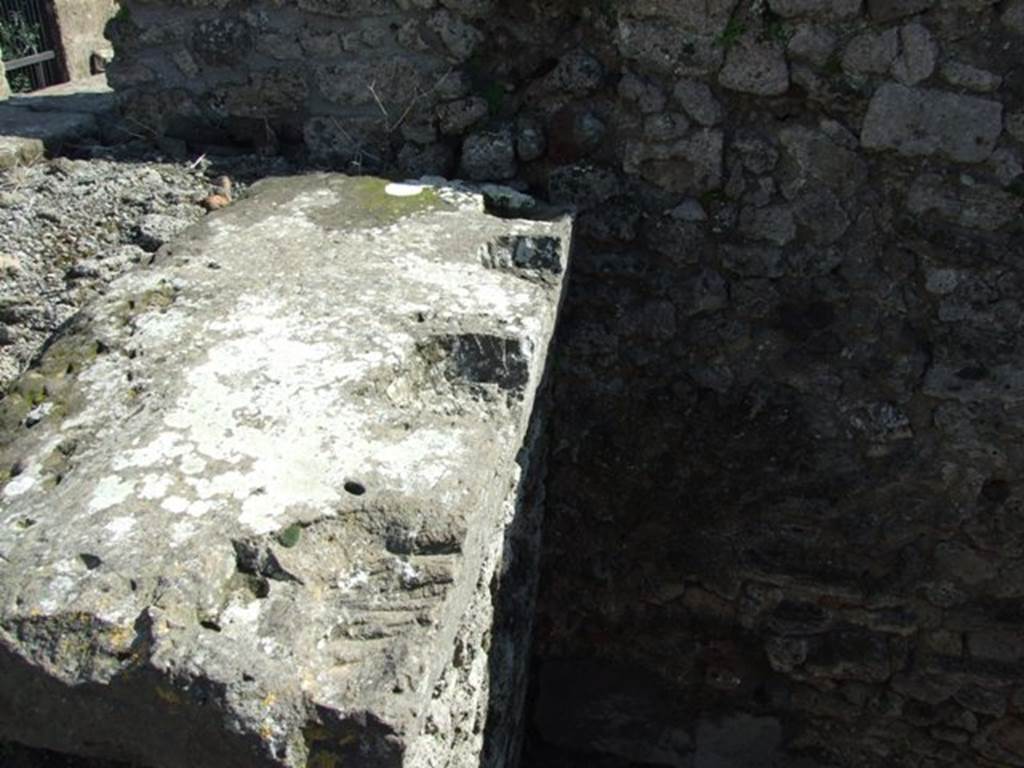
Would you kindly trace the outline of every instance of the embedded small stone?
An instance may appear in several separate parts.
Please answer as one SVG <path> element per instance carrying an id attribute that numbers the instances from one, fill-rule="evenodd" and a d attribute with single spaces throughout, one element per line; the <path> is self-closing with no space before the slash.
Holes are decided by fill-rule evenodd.
<path id="1" fill-rule="evenodd" d="M 561 90 L 577 95 L 584 95 L 593 91 L 599 87 L 604 77 L 604 70 L 599 61 L 584 51 L 574 51 L 562 57 L 555 68 L 547 77 L 545 81 L 546 86 L 555 90 Z"/>
<path id="2" fill-rule="evenodd" d="M 464 140 L 460 164 L 460 175 L 467 179 L 480 181 L 509 179 L 515 176 L 517 165 L 514 139 L 510 129 L 472 134 Z"/>
<path id="3" fill-rule="evenodd" d="M 707 221 L 708 216 L 701 204 L 696 198 L 689 198 L 682 202 L 668 213 L 671 217 L 684 221 L 693 222 Z"/>
<path id="4" fill-rule="evenodd" d="M 646 139 L 660 142 L 671 141 L 683 137 L 689 130 L 690 124 L 686 116 L 681 113 L 666 112 L 658 114 L 648 115 L 644 121 L 643 134 Z"/>
<path id="5" fill-rule="evenodd" d="M 784 245 L 792 241 L 796 235 L 796 226 L 791 209 L 786 206 L 770 206 L 762 208 L 745 207 L 741 212 L 739 220 L 739 228 L 742 233 L 751 239 L 768 241 L 778 245 Z"/>
<path id="6" fill-rule="evenodd" d="M 935 0 L 867 0 L 870 17 L 876 21 L 885 22 L 912 15 L 926 11 L 934 4 Z"/>
<path id="7" fill-rule="evenodd" d="M 646 114 L 659 112 L 664 109 L 667 97 L 660 87 L 649 80 L 631 73 L 626 73 L 619 82 L 618 91 L 620 97 L 637 105 L 641 112 Z"/>
<path id="8" fill-rule="evenodd" d="M 867 32 L 857 36 L 848 44 L 843 54 L 842 66 L 845 71 L 855 74 L 883 74 L 887 72 L 899 53 L 899 32 L 895 29 L 890 29 L 880 33 Z"/>
<path id="9" fill-rule="evenodd" d="M 709 126 L 717 124 L 723 118 L 723 109 L 707 84 L 696 80 L 684 79 L 677 82 L 673 90 L 673 97 L 693 120 L 702 125 Z"/>
<path id="10" fill-rule="evenodd" d="M 769 0 L 769 8 L 783 18 L 799 17 L 803 16 L 833 20 L 837 20 L 855 17 L 859 14 L 863 0 Z"/>
<path id="11" fill-rule="evenodd" d="M 893 78 L 906 85 L 913 85 L 930 77 L 934 70 L 938 54 L 938 47 L 933 37 L 926 27 L 918 23 L 902 26 L 899 31 L 900 53 L 892 65 Z"/>
<path id="12" fill-rule="evenodd" d="M 462 20 L 458 15 L 442 10 L 432 15 L 427 22 L 428 27 L 440 37 L 453 59 L 458 62 L 464 62 L 470 58 L 484 39 L 483 33 L 473 25 Z"/>
<path id="13" fill-rule="evenodd" d="M 953 86 L 981 92 L 990 92 L 998 89 L 1002 83 L 1002 77 L 991 72 L 959 61 L 951 60 L 943 64 L 941 71 L 944 79 Z"/>
<path id="14" fill-rule="evenodd" d="M 718 76 L 719 83 L 724 87 L 739 92 L 762 96 L 781 95 L 789 89 L 789 72 L 784 53 L 780 48 L 748 40 L 744 40 L 730 49 L 726 56 L 725 64 Z"/>
<path id="15" fill-rule="evenodd" d="M 524 162 L 529 162 L 540 159 L 546 153 L 547 143 L 545 133 L 541 123 L 531 118 L 522 118 L 517 122 L 515 130 L 515 140 L 517 157 Z"/>
<path id="16" fill-rule="evenodd" d="M 487 116 L 488 112 L 488 106 L 486 100 L 478 96 L 474 96 L 442 105 L 438 110 L 438 119 L 441 132 L 447 135 L 458 135 Z"/>
<path id="17" fill-rule="evenodd" d="M 148 251 L 155 251 L 186 229 L 192 223 L 187 220 L 163 214 L 148 214 L 141 219 L 137 225 L 137 245 Z"/>
<path id="18" fill-rule="evenodd" d="M 787 43 L 787 53 L 793 58 L 806 61 L 818 67 L 824 66 L 831 57 L 837 42 L 835 34 L 827 27 L 823 25 L 803 24 L 797 27 Z"/>
<path id="19" fill-rule="evenodd" d="M 1010 30 L 1018 34 L 1024 35 L 1024 0 L 1012 0 L 1006 7 L 1001 17 L 1002 23 Z"/>

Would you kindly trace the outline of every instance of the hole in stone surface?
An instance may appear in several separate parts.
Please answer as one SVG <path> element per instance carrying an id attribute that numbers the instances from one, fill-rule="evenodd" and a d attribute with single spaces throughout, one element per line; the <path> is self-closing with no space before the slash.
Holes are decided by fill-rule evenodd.
<path id="1" fill-rule="evenodd" d="M 269 597 L 270 587 L 269 581 L 265 578 L 252 576 L 247 581 L 247 585 L 252 594 L 259 599 L 263 599 Z"/>
<path id="2" fill-rule="evenodd" d="M 434 338 L 421 349 L 427 357 L 442 361 L 443 374 L 448 381 L 475 384 L 491 384 L 520 397 L 529 381 L 529 350 L 521 339 L 487 334 L 467 333 L 456 335 L 447 335 Z"/>
<path id="3" fill-rule="evenodd" d="M 989 372 L 985 366 L 979 365 L 967 366 L 962 368 L 956 372 L 956 376 L 961 379 L 971 381 L 979 381 L 987 377 Z"/>
<path id="4" fill-rule="evenodd" d="M 983 485 L 980 493 L 981 499 L 988 502 L 997 503 L 1005 502 L 1009 497 L 1011 493 L 1011 489 L 1010 485 L 1005 479 L 997 478 L 989 478 Z"/>
<path id="5" fill-rule="evenodd" d="M 497 269 L 527 270 L 560 274 L 563 270 L 562 241 L 557 237 L 516 235 L 497 237 L 488 243 L 482 257 L 482 263 L 487 267 Z"/>
<path id="6" fill-rule="evenodd" d="M 94 570 L 102 564 L 102 560 L 100 557 L 86 553 L 80 553 L 79 556 L 80 559 L 88 570 Z"/>
<path id="7" fill-rule="evenodd" d="M 269 580 L 302 583 L 301 579 L 290 573 L 284 568 L 268 544 L 267 537 L 262 538 L 231 541 L 235 551 L 237 571 L 244 576 L 248 587 L 255 596 L 261 598 L 269 594 Z"/>
<path id="8" fill-rule="evenodd" d="M 356 481 L 346 481 L 344 485 L 344 490 L 351 495 L 358 496 L 365 494 L 366 490 L 364 485 Z"/>

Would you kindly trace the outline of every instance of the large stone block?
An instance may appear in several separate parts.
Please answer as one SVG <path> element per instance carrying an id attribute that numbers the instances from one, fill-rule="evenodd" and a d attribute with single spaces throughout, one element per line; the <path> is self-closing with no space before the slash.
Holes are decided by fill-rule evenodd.
<path id="1" fill-rule="evenodd" d="M 0 739 L 158 766 L 427 766 L 480 764 L 483 733 L 506 745 L 517 716 L 532 600 L 538 502 L 533 494 L 540 389 L 568 256 L 569 220 L 527 221 L 487 216 L 481 196 L 453 186 L 390 185 L 375 179 L 320 175 L 261 182 L 248 199 L 211 217 L 158 253 L 153 264 L 125 276 L 63 331 L 0 406 Z"/>
<path id="2" fill-rule="evenodd" d="M 992 100 L 940 91 L 887 84 L 878 89 L 870 103 L 861 134 L 862 145 L 870 149 L 891 149 L 908 156 L 941 155 L 958 162 L 981 162 L 991 155 L 1002 129 L 1002 104 Z"/>

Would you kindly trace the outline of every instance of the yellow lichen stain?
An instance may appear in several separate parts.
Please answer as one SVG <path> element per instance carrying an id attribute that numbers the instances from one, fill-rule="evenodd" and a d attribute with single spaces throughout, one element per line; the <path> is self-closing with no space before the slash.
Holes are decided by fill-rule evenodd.
<path id="1" fill-rule="evenodd" d="M 332 738 L 330 732 L 324 727 L 317 725 L 310 725 L 304 729 L 304 734 L 308 742 L 316 742 L 329 740 Z"/>
<path id="2" fill-rule="evenodd" d="M 181 705 L 184 700 L 182 696 L 175 691 L 165 686 L 159 685 L 156 688 L 156 693 L 161 700 L 172 705 Z"/>
<path id="3" fill-rule="evenodd" d="M 134 640 L 135 635 L 133 629 L 129 626 L 117 626 L 112 628 L 108 635 L 108 640 L 110 648 L 115 652 L 119 653 L 129 650 Z"/>
<path id="4" fill-rule="evenodd" d="M 79 373 L 96 359 L 102 348 L 100 342 L 87 338 L 83 332 L 74 330 L 66 335 L 59 337 L 46 348 L 37 362 L 10 385 L 0 401 L 0 445 L 10 442 L 16 430 L 34 407 L 48 402 L 50 408 L 44 419 L 53 423 L 63 420 L 73 408 L 75 391 L 74 383 Z M 6 463 L 6 458 L 0 455 L 0 463 Z"/>
<path id="5" fill-rule="evenodd" d="M 322 752 L 319 752 L 309 757 L 305 768 L 339 768 L 341 764 L 337 756 Z"/>
<path id="6" fill-rule="evenodd" d="M 340 768 L 342 763 L 340 753 L 344 747 L 357 742 L 357 734 L 338 735 L 319 725 L 310 725 L 305 728 L 303 732 L 309 752 L 305 768 Z"/>
<path id="7" fill-rule="evenodd" d="M 277 696 L 273 692 L 269 692 L 264 698 L 262 702 L 262 706 L 269 709 L 275 704 L 277 700 Z"/>
<path id="8" fill-rule="evenodd" d="M 125 319 L 153 310 L 164 311 L 174 303 L 176 296 L 176 292 L 171 284 L 163 282 L 160 287 L 146 290 L 128 298 L 125 305 Z"/>

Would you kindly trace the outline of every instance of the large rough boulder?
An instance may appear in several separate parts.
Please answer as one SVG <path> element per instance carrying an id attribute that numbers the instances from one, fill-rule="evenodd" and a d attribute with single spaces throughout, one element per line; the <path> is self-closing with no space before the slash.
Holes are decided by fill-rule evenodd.
<path id="1" fill-rule="evenodd" d="M 560 299 L 569 242 L 568 218 L 528 221 L 486 215 L 481 196 L 451 185 L 394 185 L 376 179 L 321 175 L 261 182 L 250 198 L 207 219 L 157 254 L 152 264 L 121 279 L 63 331 L 0 406 L 0 739 L 157 766 L 407 766 L 480 765 L 485 731 L 496 761 L 509 742 L 516 716 L 529 619 L 538 501 L 534 493 L 539 388 Z M 529 206 L 530 199 L 507 190 L 504 203 Z"/>

